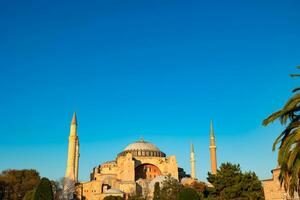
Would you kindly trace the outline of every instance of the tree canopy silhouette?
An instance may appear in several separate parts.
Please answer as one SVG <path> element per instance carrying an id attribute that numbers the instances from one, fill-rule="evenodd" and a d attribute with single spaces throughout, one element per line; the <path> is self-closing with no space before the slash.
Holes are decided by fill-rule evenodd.
<path id="1" fill-rule="evenodd" d="M 42 178 L 35 192 L 34 199 L 35 200 L 53 200 L 53 196 L 52 185 L 49 179 L 45 178 Z"/>
<path id="2" fill-rule="evenodd" d="M 239 165 L 228 163 L 223 163 L 220 167 L 216 174 L 208 173 L 208 177 L 207 179 L 214 187 L 209 189 L 208 199 L 223 200 L 260 200 L 264 199 L 263 189 L 261 183 L 258 178 L 254 172 L 247 172 L 243 173 L 241 170 Z"/>

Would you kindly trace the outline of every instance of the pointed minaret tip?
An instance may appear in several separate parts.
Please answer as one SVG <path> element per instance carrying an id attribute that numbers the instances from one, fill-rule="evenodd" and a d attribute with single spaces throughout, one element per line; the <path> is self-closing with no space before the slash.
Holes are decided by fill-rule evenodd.
<path id="1" fill-rule="evenodd" d="M 74 112 L 72 120 L 72 124 L 76 124 L 77 126 L 77 121 L 76 112 Z"/>
<path id="2" fill-rule="evenodd" d="M 211 120 L 210 127 L 210 137 L 214 137 L 214 131 L 213 124 L 213 120 Z"/>
<path id="3" fill-rule="evenodd" d="M 191 152 L 194 153 L 194 146 L 192 142 L 191 143 Z"/>
<path id="4" fill-rule="evenodd" d="M 195 163 L 195 159 L 194 146 L 192 142 L 191 143 L 191 148 L 190 157 L 191 173 L 191 177 L 192 179 L 196 179 L 196 174 Z"/>

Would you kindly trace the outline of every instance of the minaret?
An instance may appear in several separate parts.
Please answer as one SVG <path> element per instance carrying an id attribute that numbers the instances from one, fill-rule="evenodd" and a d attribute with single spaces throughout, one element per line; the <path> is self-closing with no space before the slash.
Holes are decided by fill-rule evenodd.
<path id="1" fill-rule="evenodd" d="M 195 163 L 195 158 L 194 147 L 192 143 L 191 144 L 190 157 L 191 171 L 191 177 L 192 179 L 196 179 Z"/>
<path id="2" fill-rule="evenodd" d="M 76 142 L 76 146 L 75 157 L 75 182 L 78 182 L 78 177 L 79 163 L 79 141 L 77 138 Z"/>
<path id="3" fill-rule="evenodd" d="M 71 181 L 77 182 L 78 165 L 79 149 L 78 150 L 79 144 L 77 133 L 77 122 L 76 113 L 74 112 L 71 124 L 70 131 L 69 139 L 68 152 L 68 156 L 66 172 L 65 177 Z"/>
<path id="4" fill-rule="evenodd" d="M 211 172 L 212 174 L 216 174 L 217 172 L 217 166 L 216 149 L 215 139 L 214 132 L 213 123 L 211 120 L 210 131 L 210 148 L 209 146 L 210 151 L 211 165 Z"/>

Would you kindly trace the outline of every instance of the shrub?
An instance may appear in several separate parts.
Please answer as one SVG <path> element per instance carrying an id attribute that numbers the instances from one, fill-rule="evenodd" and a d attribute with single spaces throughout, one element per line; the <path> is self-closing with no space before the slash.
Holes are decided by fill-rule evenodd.
<path id="1" fill-rule="evenodd" d="M 193 188 L 185 187 L 187 188 L 183 188 L 179 193 L 177 197 L 177 200 L 200 200 L 200 197 L 196 190 L 192 189 Z"/>
<path id="2" fill-rule="evenodd" d="M 111 196 L 107 196 L 102 200 L 124 200 L 124 198 L 119 196 L 115 196 L 109 195 Z"/>

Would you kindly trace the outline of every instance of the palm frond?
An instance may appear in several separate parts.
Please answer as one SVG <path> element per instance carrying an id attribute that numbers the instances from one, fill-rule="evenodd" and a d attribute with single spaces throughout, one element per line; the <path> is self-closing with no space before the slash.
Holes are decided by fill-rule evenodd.
<path id="1" fill-rule="evenodd" d="M 290 74 L 291 77 L 299 77 L 300 75 L 300 74 Z"/>
<path id="2" fill-rule="evenodd" d="M 298 159 L 300 152 L 300 144 L 298 140 L 297 143 L 293 149 L 291 151 L 289 157 L 287 161 L 287 166 L 288 168 L 292 168 L 294 166 L 296 159 Z"/>
<path id="3" fill-rule="evenodd" d="M 291 197 L 294 197 L 294 193 L 295 191 L 299 191 L 299 179 L 300 163 L 300 159 L 299 159 L 295 162 L 295 166 L 291 171 L 291 177 L 290 184 L 288 190 Z"/>
<path id="4" fill-rule="evenodd" d="M 273 142 L 272 151 L 275 151 L 276 150 L 276 146 L 281 142 L 282 143 L 281 141 L 285 141 L 287 136 L 289 136 L 290 132 L 294 129 L 300 127 L 300 121 L 295 121 L 291 122 L 283 132 L 276 138 L 274 144 Z M 280 147 L 280 149 L 282 145 L 281 143 Z"/>
<path id="5" fill-rule="evenodd" d="M 281 110 L 278 111 L 272 114 L 267 118 L 264 120 L 263 121 L 263 125 L 265 126 L 274 121 L 281 116 L 284 112 Z"/>
<path id="6" fill-rule="evenodd" d="M 289 136 L 288 135 L 284 141 L 282 141 L 282 144 L 278 152 L 278 162 L 280 165 L 284 163 L 286 163 L 286 161 L 288 157 L 289 152 L 292 148 L 294 144 L 300 140 L 300 131 L 298 131 L 300 129 L 294 130 L 293 130 Z"/>
<path id="7" fill-rule="evenodd" d="M 291 91 L 294 93 L 300 90 L 300 87 L 298 87 L 294 89 Z"/>
<path id="8" fill-rule="evenodd" d="M 276 149 L 276 147 L 281 140 L 282 140 L 282 136 L 283 138 L 285 134 L 284 130 L 276 139 L 274 143 L 273 142 L 272 151 L 275 151 Z"/>
<path id="9" fill-rule="evenodd" d="M 285 124 L 289 118 L 290 115 L 295 111 L 299 111 L 300 95 L 300 94 L 295 94 L 295 95 L 291 97 L 281 110 L 277 111 L 272 114 L 267 118 L 264 120 L 263 121 L 263 125 L 265 126 L 279 118 L 280 118 L 280 122 L 283 124 Z"/>

